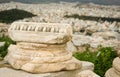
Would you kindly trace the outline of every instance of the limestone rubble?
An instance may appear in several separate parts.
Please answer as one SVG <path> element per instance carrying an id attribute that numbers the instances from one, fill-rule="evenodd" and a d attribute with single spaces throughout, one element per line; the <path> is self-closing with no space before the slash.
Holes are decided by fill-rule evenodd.
<path id="1" fill-rule="evenodd" d="M 91 16 L 95 17 L 118 18 L 119 20 L 120 16 L 120 11 L 119 11 L 120 6 L 115 6 L 115 5 L 111 7 L 111 6 L 108 5 L 104 6 L 106 5 L 89 4 L 71 3 L 64 2 L 60 3 L 52 3 L 44 4 L 46 3 L 36 4 L 28 4 L 16 2 L 12 2 L 8 3 L 4 3 L 0 4 L 0 11 L 8 10 L 13 9 L 19 9 L 27 11 L 32 13 L 36 15 L 38 15 L 37 16 L 30 18 L 26 18 L 16 21 L 32 22 L 49 23 L 60 23 L 69 24 L 72 26 L 73 32 L 73 40 L 75 39 L 74 35 L 78 35 L 80 38 L 81 36 L 86 38 L 86 40 L 82 39 L 82 38 L 80 39 L 85 41 L 79 41 L 81 45 L 79 47 L 75 45 L 72 41 L 73 45 L 71 49 L 70 47 L 69 50 L 72 49 L 71 51 L 80 51 L 80 49 L 83 45 L 87 43 L 91 45 L 92 48 L 96 48 L 99 45 L 103 45 L 104 47 L 111 46 L 119 50 L 119 46 L 120 34 L 120 23 L 119 21 L 115 21 L 111 22 L 106 20 L 104 21 L 98 21 L 86 20 L 75 18 L 67 18 L 63 16 L 67 15 L 71 15 L 76 14 L 80 16 Z M 95 42 L 88 43 L 88 42 L 87 38 L 90 37 L 92 41 L 93 39 Z M 102 39 L 103 40 L 105 41 L 102 41 L 102 44 L 100 43 Z M 65 37 L 60 37 L 63 38 L 67 38 Z M 96 39 L 97 38 L 99 39 Z"/>

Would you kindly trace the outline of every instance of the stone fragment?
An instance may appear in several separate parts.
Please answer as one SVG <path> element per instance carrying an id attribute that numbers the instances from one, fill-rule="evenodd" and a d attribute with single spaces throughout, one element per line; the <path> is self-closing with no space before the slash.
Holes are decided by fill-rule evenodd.
<path id="1" fill-rule="evenodd" d="M 105 73 L 105 77 L 120 77 L 120 58 L 118 57 L 116 57 L 113 61 L 113 67 L 106 71 L 108 72 Z"/>
<path id="2" fill-rule="evenodd" d="M 82 35 L 73 35 L 72 40 L 73 44 L 76 46 L 81 46 L 86 44 L 90 44 L 88 43 L 90 42 L 92 38 L 88 36 Z"/>
<path id="3" fill-rule="evenodd" d="M 91 35 L 99 30 L 99 27 L 95 25 L 93 25 L 91 26 L 86 28 L 86 33 L 87 35 Z"/>
<path id="4" fill-rule="evenodd" d="M 84 70 L 86 71 L 80 71 L 82 72 L 78 73 L 77 77 L 101 77 L 93 72 L 94 71 L 88 70 Z"/>
<path id="5" fill-rule="evenodd" d="M 1 47 L 5 45 L 5 42 L 0 42 L 0 47 Z"/>
<path id="6" fill-rule="evenodd" d="M 89 70 L 93 71 L 94 69 L 94 64 L 90 62 L 86 61 L 80 61 L 82 62 L 82 66 L 81 70 Z"/>
<path id="7" fill-rule="evenodd" d="M 105 74 L 105 77 L 120 77 L 120 75 L 115 72 L 114 69 L 115 68 L 111 68 L 108 70 L 107 71 Z"/>
<path id="8" fill-rule="evenodd" d="M 30 73 L 20 70 L 16 70 L 9 68 L 0 68 L 0 77 L 75 77 L 76 76 L 79 71 L 80 73 L 80 69 L 69 71 L 62 71 L 58 72 L 46 73 L 34 74 Z"/>
<path id="9" fill-rule="evenodd" d="M 67 45 L 66 50 L 73 52 L 76 52 L 77 50 L 77 49 L 72 42 L 68 42 Z"/>
<path id="10" fill-rule="evenodd" d="M 113 68 L 117 70 L 118 71 L 120 71 L 120 58 L 118 57 L 114 59 L 113 62 Z"/>
<path id="11" fill-rule="evenodd" d="M 48 23 L 44 24 L 46 23 L 40 23 L 24 22 L 14 22 L 9 29 L 9 34 L 11 38 L 15 41 L 29 42 L 38 43 L 42 43 L 47 44 L 45 43 L 50 44 L 60 44 L 68 42 L 69 39 L 71 39 L 72 31 L 71 25 L 70 27 L 68 24 L 61 24 L 55 23 L 57 24 L 52 23 L 46 24 Z M 54 32 L 53 29 L 56 29 L 56 25 L 58 29 L 59 27 L 60 32 Z M 28 26 L 28 27 L 27 28 L 27 30 L 23 30 L 22 27 L 22 26 Z M 44 29 L 49 28 L 51 29 L 51 32 L 48 32 Z M 38 30 L 36 33 L 36 27 L 37 29 L 40 28 L 44 30 Z M 15 29 L 18 27 L 20 27 L 20 30 Z M 28 25 L 30 25 L 29 27 Z M 31 28 L 31 24 L 32 26 Z M 33 28 L 35 29 L 32 29 Z"/>
<path id="12" fill-rule="evenodd" d="M 92 36 L 96 36 L 97 37 L 101 36 L 102 37 L 106 40 L 115 39 L 119 39 L 119 35 L 120 36 L 117 32 L 107 31 L 105 32 L 97 32 L 92 34 Z"/>

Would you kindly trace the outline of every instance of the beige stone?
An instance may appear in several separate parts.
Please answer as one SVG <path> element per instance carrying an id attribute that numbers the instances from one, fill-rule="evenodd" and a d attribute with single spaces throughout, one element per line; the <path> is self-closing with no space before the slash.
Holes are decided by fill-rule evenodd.
<path id="1" fill-rule="evenodd" d="M 49 51 L 53 51 L 51 52 L 55 51 L 59 51 L 58 50 L 64 51 L 66 47 L 66 44 L 62 44 L 58 45 L 52 44 L 53 45 L 49 44 L 45 44 L 33 43 L 19 42 L 18 41 L 17 45 L 19 48 L 31 50 L 38 50 Z"/>
<path id="2" fill-rule="evenodd" d="M 7 56 L 3 59 L 6 61 L 14 68 L 17 69 L 21 69 L 28 72 L 35 73 L 45 73 L 58 71 L 67 70 L 74 70 L 79 69 L 83 66 L 82 65 L 81 61 L 78 60 L 73 57 L 72 58 L 72 53 L 66 50 L 66 48 L 67 42 L 71 40 L 72 29 L 71 26 L 64 24 L 52 23 L 46 24 L 48 23 L 42 23 L 24 22 L 14 22 L 9 29 L 10 36 L 13 40 L 17 42 L 17 44 L 15 45 L 10 45 L 8 49 L 8 52 Z"/>
<path id="3" fill-rule="evenodd" d="M 6 67 L 11 68 L 11 67 L 6 61 L 2 60 L 0 60 L 0 68 Z"/>
<path id="4" fill-rule="evenodd" d="M 113 67 L 108 70 L 105 74 L 105 77 L 120 77 L 120 58 L 118 57 L 116 57 L 113 61 Z"/>
<path id="5" fill-rule="evenodd" d="M 99 29 L 99 27 L 95 25 L 93 25 L 91 26 L 86 28 L 86 34 L 90 34 L 91 35 L 93 33 L 97 32 Z"/>
<path id="6" fill-rule="evenodd" d="M 110 68 L 105 74 L 105 77 L 120 77 L 119 73 L 118 75 L 114 70 L 116 70 L 114 68 Z"/>
<path id="7" fill-rule="evenodd" d="M 0 77 L 75 77 L 78 72 L 80 72 L 80 69 L 69 71 L 62 71 L 58 72 L 46 73 L 34 74 L 26 72 L 21 70 L 17 70 L 9 68 L 0 68 Z"/>
<path id="8" fill-rule="evenodd" d="M 78 73 L 77 77 L 101 77 L 93 72 L 94 71 L 88 70 L 83 70 L 85 71 L 80 71 L 82 72 Z"/>
<path id="9" fill-rule="evenodd" d="M 31 42 L 36 43 L 41 43 L 54 44 L 58 44 L 65 43 L 70 39 L 72 38 L 70 37 L 72 33 L 72 27 L 67 24 L 61 24 L 55 23 L 57 24 L 51 23 L 42 23 L 26 22 L 14 22 L 9 29 L 9 36 L 15 41 Z"/>
<path id="10" fill-rule="evenodd" d="M 11 45 L 8 50 L 9 50 L 8 54 L 5 58 L 5 60 L 9 62 L 14 68 L 18 69 L 22 69 L 26 71 L 34 73 L 45 72 L 57 71 L 64 70 L 72 70 L 76 69 L 81 68 L 81 64 L 82 66 L 81 62 L 73 58 L 72 59 L 72 54 L 68 52 L 53 51 L 53 52 L 48 51 L 34 50 L 26 50 L 17 48 L 17 46 L 13 45 Z"/>
<path id="11" fill-rule="evenodd" d="M 114 59 L 113 64 L 113 68 L 120 72 L 120 58 L 118 57 Z"/>
<path id="12" fill-rule="evenodd" d="M 0 47 L 1 47 L 5 45 L 5 42 L 0 42 Z"/>
<path id="13" fill-rule="evenodd" d="M 18 70 L 12 69 L 12 67 L 4 61 L 0 61 L 0 77 L 28 77 L 26 76 L 33 77 L 47 77 L 45 76 L 50 77 L 76 77 L 77 76 L 79 72 L 87 70 L 89 70 L 93 71 L 94 70 L 88 69 L 90 68 L 82 69 L 80 67 L 80 69 L 68 71 L 63 71 L 57 72 L 47 73 L 33 74 L 20 70 Z M 82 68 L 87 67 L 91 66 L 90 65 L 90 61 L 88 66 L 88 62 L 84 61 L 81 61 L 83 65 L 84 64 L 87 63 L 87 65 L 85 66 L 82 65 Z M 95 67 L 91 68 L 93 69 Z"/>
<path id="14" fill-rule="evenodd" d="M 94 64 L 92 62 L 84 61 L 80 61 L 82 62 L 82 66 L 81 70 L 89 70 L 94 71 Z"/>
<path id="15" fill-rule="evenodd" d="M 71 52 L 77 52 L 77 47 L 75 47 L 75 46 L 71 41 L 67 43 L 66 50 L 70 51 Z"/>

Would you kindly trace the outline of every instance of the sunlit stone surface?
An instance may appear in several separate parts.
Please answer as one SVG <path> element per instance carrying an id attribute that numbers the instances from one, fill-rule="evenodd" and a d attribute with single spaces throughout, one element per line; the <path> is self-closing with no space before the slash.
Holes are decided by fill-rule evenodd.
<path id="1" fill-rule="evenodd" d="M 118 57 L 116 57 L 113 61 L 113 67 L 108 70 L 105 75 L 105 77 L 120 77 L 120 58 Z"/>
<path id="2" fill-rule="evenodd" d="M 71 40 L 72 30 L 71 26 L 67 24 L 49 23 L 42 23 L 24 22 L 14 22 L 9 29 L 9 34 L 12 39 L 17 42 L 16 45 L 10 45 L 8 49 L 8 53 L 5 59 L 13 68 L 17 69 L 21 69 L 28 72 L 34 73 L 38 73 L 51 72 L 65 70 L 73 70 L 81 68 L 82 64 L 81 62 L 72 57 L 72 53 L 67 51 L 66 48 L 66 43 Z"/>

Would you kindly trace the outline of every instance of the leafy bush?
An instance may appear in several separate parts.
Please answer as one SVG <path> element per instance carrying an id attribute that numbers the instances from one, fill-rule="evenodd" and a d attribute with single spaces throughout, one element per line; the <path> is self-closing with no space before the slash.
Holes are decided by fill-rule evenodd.
<path id="1" fill-rule="evenodd" d="M 87 16 L 81 15 L 81 16 L 77 14 L 74 14 L 70 15 L 66 15 L 63 17 L 68 18 L 75 18 L 85 20 L 100 21 L 105 21 L 114 22 L 115 21 L 120 22 L 120 18 L 113 18 L 103 17 L 91 16 Z"/>
<path id="2" fill-rule="evenodd" d="M 112 63 L 113 59 L 117 56 L 117 52 L 111 47 L 101 47 L 101 46 L 95 51 L 90 51 L 89 46 L 88 48 L 87 46 L 85 51 L 80 53 L 81 52 L 74 53 L 74 55 L 73 56 L 80 60 L 89 61 L 93 63 L 94 63 L 95 67 L 94 72 L 96 73 L 102 77 L 104 77 L 105 72 L 111 67 L 112 67 Z"/>
<path id="3" fill-rule="evenodd" d="M 33 14 L 23 10 L 15 9 L 10 9 L 12 10 L 8 10 L 2 11 L 0 13 L 0 22 L 7 23 L 12 23 L 13 21 L 21 19 L 35 16 L 34 14 L 33 16 Z"/>
<path id="4" fill-rule="evenodd" d="M 13 42 L 9 37 L 2 37 L 1 39 L 0 37 L 0 42 L 5 42 L 5 45 L 1 47 L 0 48 L 0 57 L 4 58 L 3 57 L 7 54 L 7 48 L 8 48 L 10 44 L 15 44 L 14 40 Z"/>

